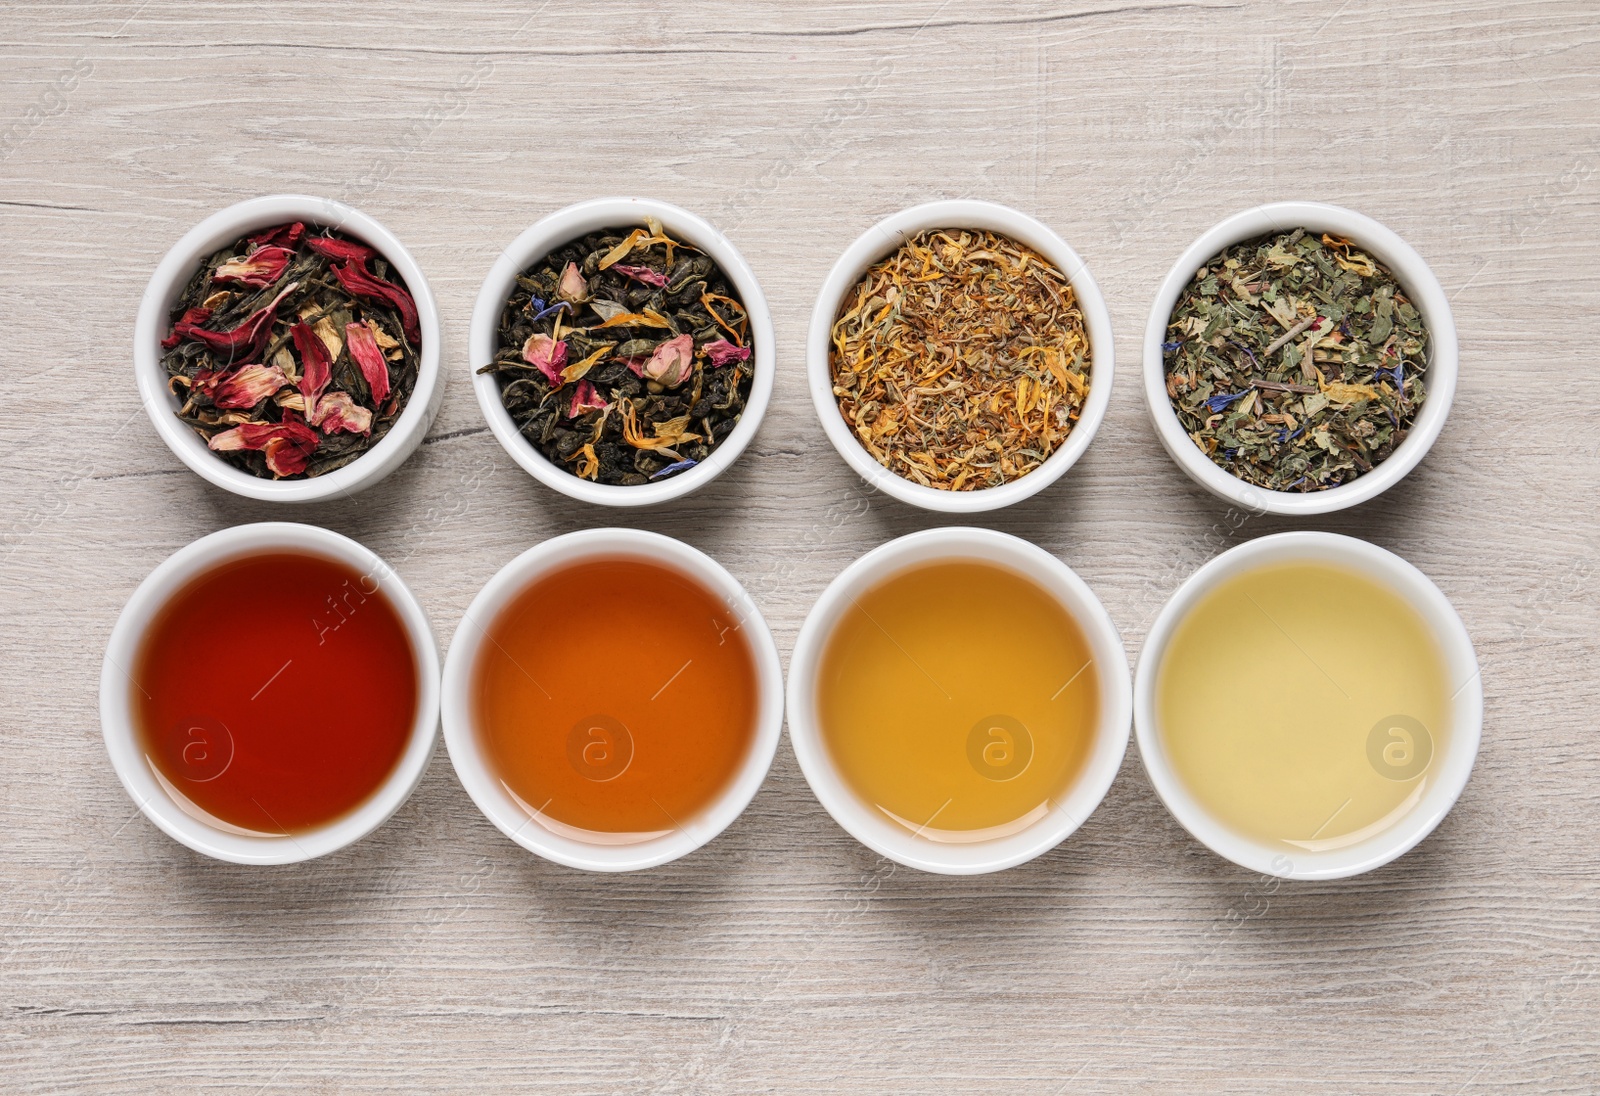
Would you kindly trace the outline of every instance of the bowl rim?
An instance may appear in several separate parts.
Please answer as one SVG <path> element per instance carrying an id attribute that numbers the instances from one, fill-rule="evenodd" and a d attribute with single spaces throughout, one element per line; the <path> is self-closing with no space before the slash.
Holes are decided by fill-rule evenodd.
<path id="1" fill-rule="evenodd" d="M 829 584 L 807 615 L 791 655 L 787 694 L 788 735 L 804 776 L 821 805 L 845 831 L 873 851 L 903 865 L 936 874 L 969 875 L 998 871 L 1030 861 L 1060 844 L 1087 820 L 1104 798 L 1120 770 L 1129 741 L 1132 718 L 1132 685 L 1125 647 L 1111 617 L 1093 591 L 1066 563 L 1026 540 L 985 528 L 953 526 L 921 531 L 890 540 L 856 559 Z M 847 605 L 859 593 L 909 569 L 942 560 L 978 561 L 1001 566 L 1028 579 L 1055 598 L 1081 626 L 1099 670 L 1100 706 L 1094 746 L 1070 793 L 1052 806 L 1048 814 L 1021 832 L 975 844 L 943 844 L 925 841 L 878 816 L 850 788 L 837 769 L 822 738 L 816 707 L 817 676 L 826 646 Z"/>
<path id="2" fill-rule="evenodd" d="M 440 378 L 440 319 L 436 300 L 420 267 L 398 238 L 376 219 L 335 199 L 299 194 L 276 194 L 244 200 L 211 214 L 185 233 L 159 261 L 141 298 L 135 322 L 133 356 L 140 399 L 158 435 L 183 463 L 208 482 L 241 496 L 268 502 L 305 503 L 351 494 L 372 485 L 400 466 L 421 442 L 442 402 L 443 388 Z M 383 440 L 346 466 L 308 480 L 272 480 L 259 478 L 221 461 L 174 413 L 180 405 L 168 388 L 159 342 L 167 333 L 169 311 L 203 260 L 220 248 L 261 229 L 297 220 L 346 232 L 378 250 L 401 277 L 417 306 L 421 330 L 416 387 L 399 417 Z"/>
<path id="3" fill-rule="evenodd" d="M 826 435 L 837 452 L 868 485 L 911 505 L 939 513 L 975 514 L 1016 504 L 1051 486 L 1083 456 L 1101 425 L 1110 402 L 1114 371 L 1113 331 L 1105 300 L 1086 263 L 1064 239 L 1039 220 L 1010 207 L 983 199 L 948 199 L 911 206 L 872 225 L 852 242 L 835 262 L 821 286 L 811 315 L 806 344 L 807 377 L 814 407 Z M 1090 346 L 1090 391 L 1079 420 L 1065 440 L 1038 468 L 1007 484 L 970 491 L 947 491 L 918 484 L 882 467 L 866 451 L 846 424 L 833 393 L 829 361 L 832 325 L 844 297 L 868 268 L 920 231 L 940 228 L 986 230 L 1009 237 L 1042 255 L 1067 277 L 1078 300 Z"/>
<path id="4" fill-rule="evenodd" d="M 668 502 L 694 492 L 727 470 L 756 436 L 770 401 L 776 369 L 776 344 L 771 313 L 753 269 L 732 242 L 704 218 L 675 205 L 655 199 L 623 196 L 588 199 L 549 213 L 521 233 L 500 253 L 483 281 L 471 315 L 467 366 L 474 393 L 487 425 L 510 458 L 545 486 L 580 501 L 615 507 L 648 506 Z M 712 259 L 739 291 L 751 323 L 750 340 L 754 352 L 751 393 L 735 429 L 698 466 L 658 483 L 630 486 L 592 483 L 552 463 L 523 437 L 501 401 L 498 379 L 476 371 L 493 360 L 497 348 L 499 320 L 517 275 L 555 249 L 597 229 L 634 224 L 643 226 L 647 215 Z"/>
<path id="5" fill-rule="evenodd" d="M 715 560 L 695 547 L 662 534 L 627 528 L 604 528 L 565 533 L 529 548 L 500 568 L 474 597 L 452 639 L 444 664 L 441 699 L 444 740 L 458 779 L 482 814 L 511 840 L 536 855 L 565 866 L 597 872 L 626 872 L 658 866 L 688 855 L 715 838 L 740 817 L 767 777 L 781 736 L 783 713 L 783 674 L 775 642 L 761 612 L 742 584 Z M 546 574 L 586 560 L 618 558 L 639 560 L 675 570 L 719 598 L 746 638 L 757 672 L 757 716 L 750 748 L 735 778 L 699 817 L 664 836 L 635 844 L 605 845 L 578 840 L 543 826 L 528 826 L 535 819 L 504 789 L 488 762 L 475 730 L 471 700 L 473 671 L 487 629 L 513 597 Z"/>
<path id="6" fill-rule="evenodd" d="M 147 819 L 176 841 L 211 858 L 239 864 L 273 865 L 301 862 L 338 851 L 364 838 L 386 822 L 407 801 L 425 773 L 433 754 L 438 731 L 439 659 L 433 633 L 425 611 L 403 579 L 382 558 L 355 540 L 317 526 L 288 522 L 265 522 L 229 527 L 193 540 L 163 561 L 133 591 L 114 625 L 102 663 L 99 696 L 102 736 L 113 767 L 125 790 Z M 404 751 L 390 774 L 364 802 L 344 816 L 309 831 L 281 837 L 249 836 L 227 832 L 201 821 L 180 807 L 163 788 L 137 742 L 129 675 L 149 627 L 170 598 L 202 574 L 226 562 L 277 550 L 302 552 L 341 562 L 376 582 L 403 622 L 416 662 L 418 681 L 417 709 Z"/>
<path id="7" fill-rule="evenodd" d="M 1142 371 L 1147 406 L 1162 446 L 1190 478 L 1219 498 L 1251 510 L 1286 516 L 1309 516 L 1341 510 L 1376 497 L 1402 479 L 1421 462 L 1442 431 L 1452 405 L 1459 374 L 1458 340 L 1448 298 L 1433 271 L 1411 245 L 1382 223 L 1357 211 L 1326 203 L 1298 200 L 1269 203 L 1231 214 L 1200 235 L 1177 259 L 1156 292 L 1144 331 Z M 1263 489 L 1225 472 L 1202 453 L 1182 427 L 1167 395 L 1162 345 L 1170 316 L 1181 292 L 1201 265 L 1231 245 L 1274 232 L 1292 231 L 1296 227 L 1346 236 L 1389 268 L 1420 310 L 1431 341 L 1427 397 L 1405 441 L 1373 470 L 1337 487 L 1306 494 Z"/>
<path id="8" fill-rule="evenodd" d="M 1236 546 L 1206 562 L 1181 584 L 1156 617 L 1140 652 L 1134 685 L 1135 734 L 1144 768 L 1157 793 L 1173 818 L 1199 842 L 1237 865 L 1266 875 L 1295 880 L 1334 880 L 1368 872 L 1399 858 L 1427 837 L 1451 810 L 1470 778 L 1481 739 L 1483 703 L 1480 668 L 1466 627 L 1444 593 L 1419 569 L 1395 553 L 1358 538 L 1318 531 L 1290 531 L 1260 537 Z M 1155 693 L 1162 660 L 1177 628 L 1204 596 L 1226 580 L 1271 563 L 1309 559 L 1354 568 L 1404 598 L 1419 614 L 1433 633 L 1452 679 L 1464 682 L 1452 699 L 1453 715 L 1450 739 L 1435 782 L 1406 816 L 1388 829 L 1353 846 L 1329 850 L 1290 850 L 1247 838 L 1215 819 L 1189 791 L 1168 763 L 1156 715 Z"/>

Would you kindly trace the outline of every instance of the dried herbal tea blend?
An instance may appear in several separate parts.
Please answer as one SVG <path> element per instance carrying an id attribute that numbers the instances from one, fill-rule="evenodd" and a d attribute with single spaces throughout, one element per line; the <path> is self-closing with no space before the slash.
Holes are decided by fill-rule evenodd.
<path id="1" fill-rule="evenodd" d="M 209 448 L 232 465 L 261 478 L 308 479 L 351 463 L 387 435 L 408 402 L 417 381 L 421 328 L 413 297 L 377 251 L 344 235 L 294 222 L 244 238 L 206 260 L 172 310 L 170 335 L 162 342 L 171 391 L 185 402 L 176 414 L 206 439 Z"/>
<path id="2" fill-rule="evenodd" d="M 1001 485 L 1035 470 L 1064 440 L 1080 416 L 1089 387 L 1090 348 L 1071 283 L 1040 256 L 1012 240 L 992 233 L 949 229 L 922 232 L 868 271 L 845 299 L 832 330 L 831 375 L 840 410 L 867 451 L 885 468 L 922 485 L 945 490 L 971 490 Z"/>
<path id="3" fill-rule="evenodd" d="M 1222 469 L 1254 485 L 1278 491 L 1313 492 L 1348 482 L 1387 458 L 1405 438 L 1424 400 L 1428 339 L 1422 317 L 1389 270 L 1342 238 L 1296 230 L 1236 244 L 1206 262 L 1179 297 L 1163 345 L 1167 390 L 1180 421 L 1195 443 Z"/>
<path id="4" fill-rule="evenodd" d="M 704 460 L 734 430 L 747 404 L 754 371 L 748 315 L 736 289 L 707 255 L 666 235 L 658 221 L 648 220 L 644 228 L 607 228 L 557 249 L 521 274 L 502 314 L 496 359 L 478 371 L 497 375 L 504 405 L 526 438 L 552 463 L 586 480 L 630 487 L 676 476 Z"/>

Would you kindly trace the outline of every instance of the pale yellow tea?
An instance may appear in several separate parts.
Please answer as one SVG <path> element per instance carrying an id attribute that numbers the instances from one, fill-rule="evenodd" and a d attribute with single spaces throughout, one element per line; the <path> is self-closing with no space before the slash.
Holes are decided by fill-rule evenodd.
<path id="1" fill-rule="evenodd" d="M 1007 569 L 975 560 L 930 564 L 903 572 L 856 598 L 835 627 L 821 658 L 817 702 L 822 737 L 841 775 L 860 798 L 915 835 L 928 840 L 961 843 L 990 840 L 1020 831 L 1042 818 L 1071 787 L 1086 763 L 1097 720 L 1099 679 L 1086 638 L 1077 621 L 1037 584 Z"/>
<path id="2" fill-rule="evenodd" d="M 1232 578 L 1201 599 L 1175 631 L 1157 673 L 1156 701 L 1161 740 L 1176 776 L 1213 816 L 1245 837 L 1316 851 L 1347 847 L 1382 832 L 1403 817 L 1421 797 L 1447 749 L 1453 691 L 1442 654 L 1422 617 L 1395 592 L 1352 570 L 1320 562 L 1276 564 Z"/>

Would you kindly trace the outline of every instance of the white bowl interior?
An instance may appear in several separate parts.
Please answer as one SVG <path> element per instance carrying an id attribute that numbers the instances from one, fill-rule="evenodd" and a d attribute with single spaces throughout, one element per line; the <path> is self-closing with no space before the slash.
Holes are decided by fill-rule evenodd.
<path id="1" fill-rule="evenodd" d="M 806 619 L 791 659 L 788 693 L 789 735 L 805 776 L 822 805 L 843 828 L 872 850 L 907 866 L 942 874 L 974 874 L 1000 870 L 1033 859 L 1057 845 L 1085 822 L 1104 797 L 1120 767 L 1127 746 L 1131 716 L 1131 679 L 1121 638 L 1099 599 L 1069 567 L 1033 544 L 992 530 L 954 527 L 914 533 L 882 545 L 852 564 L 828 586 Z M 1090 645 L 1099 689 L 1099 720 L 1089 757 L 1071 789 L 1048 814 L 1020 833 L 970 844 L 939 843 L 910 834 L 862 799 L 843 778 L 823 739 L 817 707 L 817 674 L 829 639 L 854 598 L 895 575 L 921 565 L 944 560 L 974 560 L 1002 566 L 1035 582 L 1074 616 Z"/>
<path id="2" fill-rule="evenodd" d="M 438 728 L 439 660 L 431 627 L 419 603 L 400 577 L 381 558 L 353 540 L 319 527 L 292 523 L 262 523 L 228 528 L 190 543 L 159 565 L 134 591 L 113 629 L 102 667 L 100 705 L 103 736 L 114 768 L 131 798 L 156 826 L 187 847 L 217 859 L 244 864 L 279 864 L 306 860 L 338 850 L 362 838 L 386 821 L 409 797 L 425 771 L 433 752 Z M 227 561 L 271 551 L 294 551 L 342 562 L 372 580 L 391 603 L 407 630 L 418 672 L 418 708 L 406 748 L 387 780 L 362 804 L 331 824 L 289 836 L 253 836 L 219 829 L 179 803 L 143 752 L 135 727 L 130 673 L 150 624 L 168 600 L 198 576 Z"/>
<path id="3" fill-rule="evenodd" d="M 584 502 L 623 507 L 653 505 L 679 498 L 705 485 L 732 465 L 756 434 L 770 399 L 776 363 L 774 334 L 770 312 L 753 270 L 732 243 L 704 219 L 669 203 L 639 198 L 607 198 L 581 202 L 548 215 L 520 235 L 497 259 L 483 283 L 472 314 L 469 338 L 469 362 L 475 394 L 490 429 L 514 461 L 546 486 Z M 753 367 L 751 392 L 744 411 L 732 432 L 696 467 L 657 483 L 629 486 L 592 483 L 547 460 L 520 432 L 502 403 L 498 378 L 477 371 L 493 360 L 498 348 L 498 325 L 518 274 L 553 251 L 589 233 L 607 228 L 644 225 L 646 216 L 656 218 L 668 233 L 710 257 L 739 292 L 749 317 Z"/>
<path id="4" fill-rule="evenodd" d="M 1357 212 L 1324 203 L 1293 201 L 1262 206 L 1231 216 L 1203 234 L 1179 258 L 1162 283 L 1148 317 L 1144 340 L 1143 377 L 1149 411 L 1163 446 L 1189 476 L 1216 496 L 1252 510 L 1292 516 L 1307 516 L 1340 510 L 1375 497 L 1407 475 L 1423 458 L 1441 432 L 1452 403 L 1458 375 L 1458 340 L 1447 296 L 1427 264 L 1411 246 L 1386 226 Z M 1427 397 L 1405 441 L 1371 471 L 1337 487 L 1304 494 L 1263 489 L 1232 476 L 1210 460 L 1184 431 L 1166 393 L 1165 360 L 1161 349 L 1173 307 L 1198 268 L 1231 245 L 1272 233 L 1297 229 L 1345 236 L 1391 270 L 1422 315 L 1429 334 Z"/>
<path id="5" fill-rule="evenodd" d="M 396 469 L 422 440 L 442 400 L 443 386 L 439 383 L 440 325 L 437 304 L 419 266 L 398 239 L 376 220 L 335 200 L 297 195 L 279 195 L 248 200 L 214 213 L 184 235 L 158 264 L 140 304 L 135 326 L 134 361 L 141 399 L 159 435 L 185 464 L 210 482 L 242 496 L 268 501 L 311 502 L 364 489 Z M 169 313 L 202 262 L 220 249 L 264 228 L 295 221 L 345 232 L 376 248 L 404 282 L 417 305 L 423 345 L 418 350 L 418 380 L 411 398 L 390 431 L 378 444 L 348 465 L 310 480 L 264 480 L 233 467 L 208 450 L 204 441 L 174 415 L 181 404 L 170 391 L 159 344 L 170 328 Z"/>
<path id="6" fill-rule="evenodd" d="M 931 510 L 953 513 L 978 513 L 1014 504 L 1041 491 L 1063 475 L 1086 451 L 1101 423 L 1109 402 L 1114 368 L 1111 323 L 1103 297 L 1082 259 L 1063 239 L 1039 221 L 1001 204 L 972 200 L 949 200 L 923 204 L 900 212 L 869 228 L 842 253 L 824 282 L 812 314 L 807 341 L 808 380 L 816 410 L 829 439 L 841 456 L 868 484 L 904 502 Z M 829 360 L 832 327 L 844 298 L 872 265 L 886 257 L 919 232 L 935 229 L 966 229 L 996 232 L 1033 249 L 1061 271 L 1071 283 L 1084 319 L 1091 355 L 1090 391 L 1079 420 L 1063 444 L 1035 470 L 1002 486 L 966 491 L 946 491 L 917 484 L 883 467 L 865 450 L 845 420 L 834 397 Z"/>
<path id="7" fill-rule="evenodd" d="M 447 747 L 460 781 L 481 811 L 502 832 L 528 850 L 562 865 L 596 871 L 627 871 L 655 866 L 685 856 L 718 835 L 742 813 L 767 776 L 781 732 L 783 713 L 782 671 L 775 643 L 757 606 L 734 577 L 703 552 L 661 534 L 627 529 L 603 529 L 564 534 L 528 550 L 501 569 L 474 599 L 451 643 L 445 665 L 442 695 L 443 723 Z M 681 820 L 681 827 L 652 839 L 625 844 L 603 844 L 532 812 L 505 787 L 485 753 L 475 726 L 472 686 L 474 668 L 490 627 L 511 599 L 546 574 L 589 559 L 636 559 L 674 569 L 720 598 L 749 644 L 757 670 L 758 710 L 751 746 L 735 778 L 698 817 Z"/>
<path id="8" fill-rule="evenodd" d="M 1427 836 L 1449 811 L 1464 788 L 1476 757 L 1482 726 L 1482 694 L 1476 657 L 1466 629 L 1445 595 L 1414 566 L 1386 550 L 1359 539 L 1328 533 L 1303 531 L 1274 534 L 1239 545 L 1205 564 L 1181 585 L 1157 617 L 1140 656 L 1134 688 L 1135 727 L 1141 756 L 1155 789 L 1176 820 L 1198 840 L 1235 864 L 1266 874 L 1291 879 L 1334 879 L 1369 871 L 1399 857 Z M 1315 851 L 1252 839 L 1221 823 L 1197 800 L 1169 764 L 1156 711 L 1156 692 L 1162 660 L 1175 631 L 1189 612 L 1220 583 L 1262 567 L 1292 561 L 1324 562 L 1355 570 L 1393 590 L 1417 611 L 1436 639 L 1451 680 L 1460 686 L 1452 702 L 1452 724 L 1430 766 L 1434 778 L 1410 812 L 1384 831 L 1345 848 Z"/>

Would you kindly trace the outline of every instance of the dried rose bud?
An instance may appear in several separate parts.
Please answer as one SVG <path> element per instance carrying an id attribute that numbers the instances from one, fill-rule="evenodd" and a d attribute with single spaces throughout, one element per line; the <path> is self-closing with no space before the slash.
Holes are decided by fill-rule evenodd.
<path id="1" fill-rule="evenodd" d="M 370 322 L 353 322 L 346 325 L 346 345 L 352 359 L 358 366 L 370 389 L 374 405 L 380 405 L 390 392 L 390 381 L 387 363 L 378 345 Z"/>
<path id="2" fill-rule="evenodd" d="M 588 283 L 581 273 L 576 263 L 569 262 L 560 277 L 558 287 L 558 294 L 565 300 L 576 303 L 582 303 L 588 299 Z"/>
<path id="3" fill-rule="evenodd" d="M 745 362 L 751 357 L 751 348 L 735 346 L 722 337 L 706 344 L 703 348 L 713 367 L 721 367 L 733 362 Z"/>
<path id="4" fill-rule="evenodd" d="M 682 384 L 691 375 L 693 360 L 693 337 L 686 334 L 669 340 L 659 345 L 644 367 L 644 376 L 669 388 Z"/>
<path id="5" fill-rule="evenodd" d="M 552 385 L 558 387 L 563 384 L 562 371 L 566 364 L 568 351 L 565 341 L 558 342 L 546 334 L 536 333 L 528 338 L 524 344 L 522 352 L 524 360 L 539 369 Z"/>
<path id="6" fill-rule="evenodd" d="M 260 248 L 248 256 L 231 259 L 218 266 L 213 275 L 213 282 L 237 283 L 256 288 L 264 288 L 271 285 L 280 278 L 295 254 L 285 247 L 269 246 Z"/>

